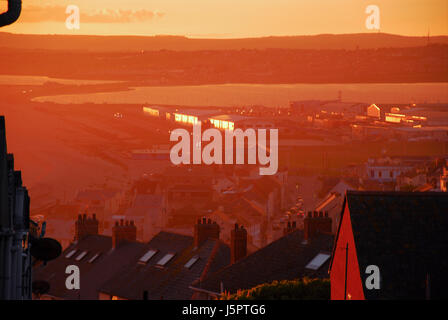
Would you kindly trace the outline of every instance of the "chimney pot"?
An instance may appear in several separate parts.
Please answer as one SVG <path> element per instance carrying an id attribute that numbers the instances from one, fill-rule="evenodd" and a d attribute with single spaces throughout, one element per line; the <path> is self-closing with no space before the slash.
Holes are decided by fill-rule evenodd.
<path id="1" fill-rule="evenodd" d="M 124 240 L 131 241 L 136 241 L 137 233 L 137 229 L 132 220 L 131 225 L 129 221 L 130 220 L 123 221 L 125 220 L 121 219 L 119 224 L 116 220 L 115 225 L 112 229 L 112 247 L 115 248 Z"/>
<path id="2" fill-rule="evenodd" d="M 97 235 L 98 233 L 98 228 L 99 222 L 95 219 L 87 218 L 86 214 L 81 215 L 79 213 L 78 218 L 75 222 L 75 240 L 79 240 L 88 235 Z"/>
<path id="3" fill-rule="evenodd" d="M 330 218 L 326 218 L 326 219 L 304 219 L 304 239 L 307 241 L 312 240 L 312 238 L 316 236 L 318 234 L 323 232 L 326 233 L 331 233 L 332 227 L 332 219 Z M 316 213 L 318 212 L 314 212 L 314 217 L 315 217 L 319 214 L 319 218 L 323 218 L 323 213 L 322 211 L 318 213 Z"/>
<path id="4" fill-rule="evenodd" d="M 247 231 L 243 228 L 245 227 L 238 228 L 238 224 L 235 224 L 235 229 L 231 231 L 231 262 L 232 264 L 245 257 L 247 253 Z"/>
<path id="5" fill-rule="evenodd" d="M 197 248 L 205 242 L 206 240 L 211 239 L 219 239 L 220 232 L 220 228 L 218 224 L 210 219 L 209 219 L 207 224 L 207 219 L 204 217 L 201 224 L 199 220 L 198 223 L 199 224 L 195 224 L 194 229 L 194 246 Z"/>

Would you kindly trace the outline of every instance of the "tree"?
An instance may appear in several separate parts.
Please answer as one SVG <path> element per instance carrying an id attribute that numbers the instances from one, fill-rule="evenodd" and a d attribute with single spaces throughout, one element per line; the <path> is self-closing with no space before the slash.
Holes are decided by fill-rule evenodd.
<path id="1" fill-rule="evenodd" d="M 262 284 L 250 289 L 244 290 L 240 290 L 235 294 L 224 293 L 221 298 L 223 300 L 330 300 L 330 281 L 327 279 L 310 279 L 306 277 L 302 279 L 277 281 L 270 283 Z"/>

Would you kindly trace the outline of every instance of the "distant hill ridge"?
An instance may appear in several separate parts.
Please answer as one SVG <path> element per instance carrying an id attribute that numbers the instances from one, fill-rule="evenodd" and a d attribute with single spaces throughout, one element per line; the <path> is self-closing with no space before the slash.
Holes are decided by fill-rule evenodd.
<path id="1" fill-rule="evenodd" d="M 352 50 L 357 48 L 362 49 L 393 47 L 397 48 L 406 47 L 416 47 L 428 45 L 428 36 L 405 36 L 382 33 L 338 34 L 327 34 L 303 36 L 277 36 L 257 38 L 225 39 L 201 39 L 178 36 L 100 36 L 78 35 L 46 35 L 16 34 L 0 32 L 0 47 L 24 49 L 81 50 L 102 51 L 113 51 L 164 50 L 190 51 L 197 50 L 228 50 L 277 48 L 286 49 L 341 49 Z M 434 36 L 429 38 L 429 44 L 448 44 L 448 36 Z"/>

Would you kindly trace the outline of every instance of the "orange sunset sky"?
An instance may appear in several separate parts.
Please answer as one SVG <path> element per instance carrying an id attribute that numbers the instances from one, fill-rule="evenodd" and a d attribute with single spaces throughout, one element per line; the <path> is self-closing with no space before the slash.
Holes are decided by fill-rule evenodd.
<path id="1" fill-rule="evenodd" d="M 373 32 L 366 29 L 365 22 L 367 16 L 365 12 L 366 6 L 374 4 L 380 8 L 381 18 L 381 32 L 405 35 L 425 35 L 430 31 L 431 35 L 448 35 L 448 0 L 263 0 L 103 0 L 52 0 L 48 1 L 32 0 L 24 0 L 22 17 L 13 25 L 1 29 L 6 32 L 22 33 L 59 34 L 132 35 L 185 35 L 190 37 L 213 38 L 228 38 L 291 35 L 300 35 L 330 33 L 350 33 Z M 66 15 L 65 10 L 68 4 L 78 5 L 81 12 L 81 30 L 68 30 L 65 26 Z M 0 12 L 6 9 L 6 0 L 0 0 Z"/>

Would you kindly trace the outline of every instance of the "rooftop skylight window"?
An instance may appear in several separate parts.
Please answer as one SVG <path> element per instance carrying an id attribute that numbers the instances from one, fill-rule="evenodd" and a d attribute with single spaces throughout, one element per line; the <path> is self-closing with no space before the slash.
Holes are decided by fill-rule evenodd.
<path id="1" fill-rule="evenodd" d="M 75 260 L 78 261 L 80 261 L 87 255 L 88 251 L 84 251 L 78 255 Z"/>
<path id="2" fill-rule="evenodd" d="M 197 256 L 192 257 L 185 265 L 185 268 L 190 269 L 199 259 L 199 257 Z"/>
<path id="3" fill-rule="evenodd" d="M 306 269 L 317 270 L 330 258 L 330 254 L 320 253 L 314 257 L 305 267 Z"/>
<path id="4" fill-rule="evenodd" d="M 71 258 L 77 251 L 77 249 L 73 249 L 75 250 L 72 250 L 68 253 L 67 253 L 65 257 L 67 258 Z"/>
<path id="5" fill-rule="evenodd" d="M 157 252 L 157 250 L 152 249 L 147 252 L 140 258 L 138 262 L 144 264 L 146 264 Z"/>
<path id="6" fill-rule="evenodd" d="M 88 263 L 92 263 L 99 257 L 101 253 L 98 253 L 96 254 L 89 259 L 88 262 Z"/>
<path id="7" fill-rule="evenodd" d="M 173 253 L 169 253 L 167 254 L 157 262 L 157 265 L 160 266 L 164 266 L 176 255 Z"/>

